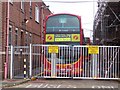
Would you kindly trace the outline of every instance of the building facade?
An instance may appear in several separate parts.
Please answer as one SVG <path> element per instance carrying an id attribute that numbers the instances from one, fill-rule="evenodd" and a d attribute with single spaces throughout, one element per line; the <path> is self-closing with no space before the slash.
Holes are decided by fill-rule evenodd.
<path id="1" fill-rule="evenodd" d="M 20 1 L 22 2 L 12 2 L 13 0 L 9 1 L 11 2 L 0 2 L 0 38 L 1 36 L 0 41 L 2 44 L 0 43 L 0 52 L 2 52 L 2 59 L 0 56 L 0 61 L 2 61 L 2 71 L 0 68 L 0 72 L 2 72 L 4 79 L 4 68 L 5 68 L 4 64 L 8 64 L 6 62 L 8 58 L 8 56 L 7 56 L 9 52 L 9 46 L 13 45 L 14 46 L 29 46 L 30 43 L 35 44 L 39 44 L 43 43 L 42 40 L 43 42 L 41 35 L 43 33 L 41 33 L 43 26 L 44 19 L 43 16 L 45 17 L 50 14 L 51 14 L 51 11 L 47 8 L 43 8 L 46 7 L 47 7 L 44 2 L 30 2 L 25 2 L 22 0 Z M 1 26 L 1 20 L 2 22 L 2 27 Z M 2 29 L 1 31 L 1 27 Z"/>
<path id="2" fill-rule="evenodd" d="M 94 44 L 109 45 L 120 45 L 120 0 L 99 0 L 98 3 L 98 10 L 95 17 L 94 24 L 93 39 Z"/>
<path id="3" fill-rule="evenodd" d="M 0 63 L 1 61 L 0 66 L 0 81 L 2 78 L 1 79 L 2 76 L 2 70 L 3 72 L 2 67 L 2 2 L 0 0 Z"/>

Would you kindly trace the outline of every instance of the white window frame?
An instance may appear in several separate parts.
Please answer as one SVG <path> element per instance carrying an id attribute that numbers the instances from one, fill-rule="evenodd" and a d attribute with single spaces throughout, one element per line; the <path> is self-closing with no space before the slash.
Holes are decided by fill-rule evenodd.
<path id="1" fill-rule="evenodd" d="M 30 14 L 30 18 L 32 18 L 32 0 L 30 0 L 30 8 L 29 12 Z"/>
<path id="2" fill-rule="evenodd" d="M 20 45 L 24 45 L 25 42 L 24 37 L 24 30 L 21 30 L 20 35 Z"/>
<path id="3" fill-rule="evenodd" d="M 9 0 L 9 3 L 13 4 L 13 0 Z"/>
<path id="4" fill-rule="evenodd" d="M 40 21 L 40 17 L 39 8 L 37 4 L 35 7 L 35 20 L 38 24 Z"/>
<path id="5" fill-rule="evenodd" d="M 32 6 L 32 0 L 30 0 L 30 6 Z"/>
<path id="6" fill-rule="evenodd" d="M 30 34 L 29 37 L 30 44 L 32 44 L 32 34 Z"/>
<path id="7" fill-rule="evenodd" d="M 12 45 L 12 30 L 13 28 L 10 24 L 9 26 L 9 46 Z"/>
<path id="8" fill-rule="evenodd" d="M 21 1 L 21 10 L 24 11 L 24 5 L 25 3 L 24 2 L 26 1 L 22 0 Z"/>
<path id="9" fill-rule="evenodd" d="M 28 32 L 26 32 L 25 41 L 25 45 L 27 46 L 29 42 L 28 41 Z"/>
<path id="10" fill-rule="evenodd" d="M 15 31 L 15 45 L 18 45 L 18 28 L 16 26 Z"/>

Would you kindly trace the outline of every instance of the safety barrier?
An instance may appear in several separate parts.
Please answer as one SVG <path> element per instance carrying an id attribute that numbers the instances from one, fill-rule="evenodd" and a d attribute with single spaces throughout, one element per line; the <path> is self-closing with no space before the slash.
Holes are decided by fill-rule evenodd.
<path id="1" fill-rule="evenodd" d="M 32 44 L 29 46 L 11 46 L 11 54 L 10 71 L 10 75 L 11 79 L 14 78 L 29 78 L 33 76 L 36 76 L 40 78 L 65 78 L 84 79 L 116 79 L 120 78 L 120 73 L 119 75 L 120 67 L 120 47 L 118 46 L 89 46 L 73 45 L 75 46 L 67 45 L 44 45 L 36 44 Z"/>

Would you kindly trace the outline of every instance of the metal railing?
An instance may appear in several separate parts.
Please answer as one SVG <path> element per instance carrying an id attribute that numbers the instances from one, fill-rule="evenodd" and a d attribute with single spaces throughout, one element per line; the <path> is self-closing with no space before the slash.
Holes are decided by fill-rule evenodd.
<path id="1" fill-rule="evenodd" d="M 11 55 L 10 70 L 10 74 L 11 78 L 29 78 L 33 76 L 36 76 L 40 78 L 62 78 L 87 79 L 116 79 L 120 78 L 120 73 L 119 75 L 120 67 L 120 47 L 118 46 L 84 46 L 76 45 L 78 46 L 64 45 L 44 45 L 36 44 L 32 44 L 29 46 L 14 46 L 16 47 L 11 46 Z M 89 49 L 89 47 L 92 47 L 92 49 Z"/>

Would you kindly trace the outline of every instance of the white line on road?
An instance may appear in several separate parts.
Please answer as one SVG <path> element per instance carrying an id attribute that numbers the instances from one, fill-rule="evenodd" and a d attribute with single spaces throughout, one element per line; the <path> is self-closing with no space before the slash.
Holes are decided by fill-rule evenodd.
<path id="1" fill-rule="evenodd" d="M 104 88 L 102 89 L 107 88 L 115 88 L 112 86 L 92 86 L 92 88 Z"/>
<path id="2" fill-rule="evenodd" d="M 25 87 L 28 88 L 32 85 L 31 84 L 27 86 Z"/>
<path id="3" fill-rule="evenodd" d="M 31 88 L 78 88 L 76 86 L 72 85 L 67 85 L 57 84 L 59 85 L 55 84 L 46 84 L 40 83 L 42 84 L 26 84 L 18 86 L 16 87 L 20 87 Z"/>
<path id="4" fill-rule="evenodd" d="M 56 85 L 50 85 L 46 88 L 56 88 Z"/>
<path id="5" fill-rule="evenodd" d="M 60 88 L 62 86 L 60 85 L 59 85 L 55 88 Z"/>
<path id="6" fill-rule="evenodd" d="M 39 88 L 44 84 L 41 84 L 37 87 Z"/>
<path id="7" fill-rule="evenodd" d="M 68 88 L 78 88 L 72 85 L 68 85 L 67 89 Z"/>
<path id="8" fill-rule="evenodd" d="M 47 88 L 48 84 L 47 84 L 42 88 Z"/>

